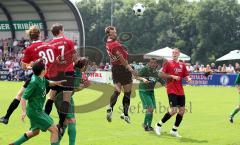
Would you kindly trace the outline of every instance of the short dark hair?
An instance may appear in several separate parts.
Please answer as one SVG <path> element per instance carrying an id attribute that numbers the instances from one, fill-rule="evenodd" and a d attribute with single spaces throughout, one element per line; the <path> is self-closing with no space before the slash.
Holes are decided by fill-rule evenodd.
<path id="1" fill-rule="evenodd" d="M 30 26 L 28 30 L 26 32 L 30 39 L 33 40 L 38 40 L 40 36 L 40 28 L 39 30 L 38 26 L 34 25 L 32 26 Z"/>
<path id="2" fill-rule="evenodd" d="M 81 69 L 86 66 L 88 65 L 89 61 L 87 58 L 83 57 L 81 58 L 79 58 L 75 63 L 74 67 L 76 67 L 80 69 Z"/>
<path id="3" fill-rule="evenodd" d="M 180 52 L 180 49 L 178 48 L 173 48 L 173 50 L 178 50 L 176 51 Z"/>
<path id="4" fill-rule="evenodd" d="M 110 30 L 115 30 L 117 29 L 113 26 L 109 26 L 105 28 L 105 33 L 108 37 L 109 36 Z"/>
<path id="5" fill-rule="evenodd" d="M 156 58 L 150 58 L 150 60 L 158 61 L 157 60 Z"/>
<path id="6" fill-rule="evenodd" d="M 58 23 L 55 24 L 54 23 L 51 29 L 51 33 L 52 31 L 53 36 L 55 36 L 59 35 L 60 31 L 63 31 L 63 25 Z"/>
<path id="7" fill-rule="evenodd" d="M 38 60 L 35 62 L 34 63 L 32 69 L 34 74 L 38 76 L 42 73 L 43 70 L 45 70 L 45 65 L 43 60 L 41 59 L 39 60 Z"/>

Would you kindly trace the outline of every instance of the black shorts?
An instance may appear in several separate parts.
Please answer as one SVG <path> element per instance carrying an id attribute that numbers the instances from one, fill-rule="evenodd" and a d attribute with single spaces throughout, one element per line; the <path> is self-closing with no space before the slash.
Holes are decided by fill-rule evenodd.
<path id="1" fill-rule="evenodd" d="M 55 77 L 51 79 L 54 81 L 58 81 L 65 80 L 68 82 L 64 82 L 62 85 L 64 86 L 55 86 L 51 87 L 51 89 L 59 92 L 64 91 L 73 91 L 74 89 L 74 72 L 61 72 Z"/>
<path id="2" fill-rule="evenodd" d="M 170 107 L 184 107 L 185 105 L 185 96 L 183 95 L 169 94 L 168 95 L 169 103 Z"/>
<path id="3" fill-rule="evenodd" d="M 33 74 L 32 72 L 31 74 L 27 76 L 27 80 L 26 78 L 24 85 L 22 86 L 25 88 L 27 88 L 27 87 L 29 84 L 31 80 L 31 78 Z"/>
<path id="4" fill-rule="evenodd" d="M 132 75 L 130 71 L 124 66 L 120 65 L 114 65 L 112 68 L 112 76 L 113 82 L 114 84 L 119 83 L 122 85 L 131 84 L 132 82 Z"/>

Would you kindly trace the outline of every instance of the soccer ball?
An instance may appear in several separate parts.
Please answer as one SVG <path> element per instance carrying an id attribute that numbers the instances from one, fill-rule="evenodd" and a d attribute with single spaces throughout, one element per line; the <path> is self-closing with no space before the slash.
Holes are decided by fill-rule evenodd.
<path id="1" fill-rule="evenodd" d="M 139 3 L 138 3 L 134 5 L 133 8 L 134 14 L 138 16 L 142 16 L 145 10 L 145 6 L 143 4 Z"/>

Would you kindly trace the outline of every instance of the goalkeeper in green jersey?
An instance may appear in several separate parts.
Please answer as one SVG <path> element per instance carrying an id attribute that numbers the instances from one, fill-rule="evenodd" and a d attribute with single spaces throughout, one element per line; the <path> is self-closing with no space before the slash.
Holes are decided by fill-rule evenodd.
<path id="1" fill-rule="evenodd" d="M 240 111 L 240 72 L 239 74 L 240 70 L 238 68 L 238 72 L 237 70 L 238 74 L 235 82 L 235 84 L 237 87 L 237 89 L 239 97 L 239 104 L 233 111 L 230 115 L 229 120 L 232 124 L 233 123 L 233 119 L 236 114 Z"/>
<path id="2" fill-rule="evenodd" d="M 146 113 L 145 115 L 143 127 L 144 127 L 145 131 L 153 131 L 153 129 L 151 126 L 151 125 L 153 118 L 153 112 L 156 107 L 156 104 L 154 92 L 154 88 L 157 82 L 160 82 L 163 86 L 165 83 L 165 81 L 161 78 L 157 69 L 158 64 L 156 59 L 152 58 L 149 62 L 148 65 L 141 69 L 139 72 L 137 79 L 140 80 L 139 88 L 139 92 L 140 98 L 142 102 L 143 108 L 146 109 Z"/>

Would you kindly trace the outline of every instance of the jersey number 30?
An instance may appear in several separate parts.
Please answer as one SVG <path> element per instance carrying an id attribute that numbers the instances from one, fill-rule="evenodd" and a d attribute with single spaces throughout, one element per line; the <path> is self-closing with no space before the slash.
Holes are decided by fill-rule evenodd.
<path id="1" fill-rule="evenodd" d="M 48 64 L 48 62 L 53 63 L 55 59 L 53 58 L 55 58 L 54 53 L 52 49 L 48 49 L 45 51 L 41 51 L 39 52 L 39 56 L 43 58 L 45 62 L 45 64 Z"/>

